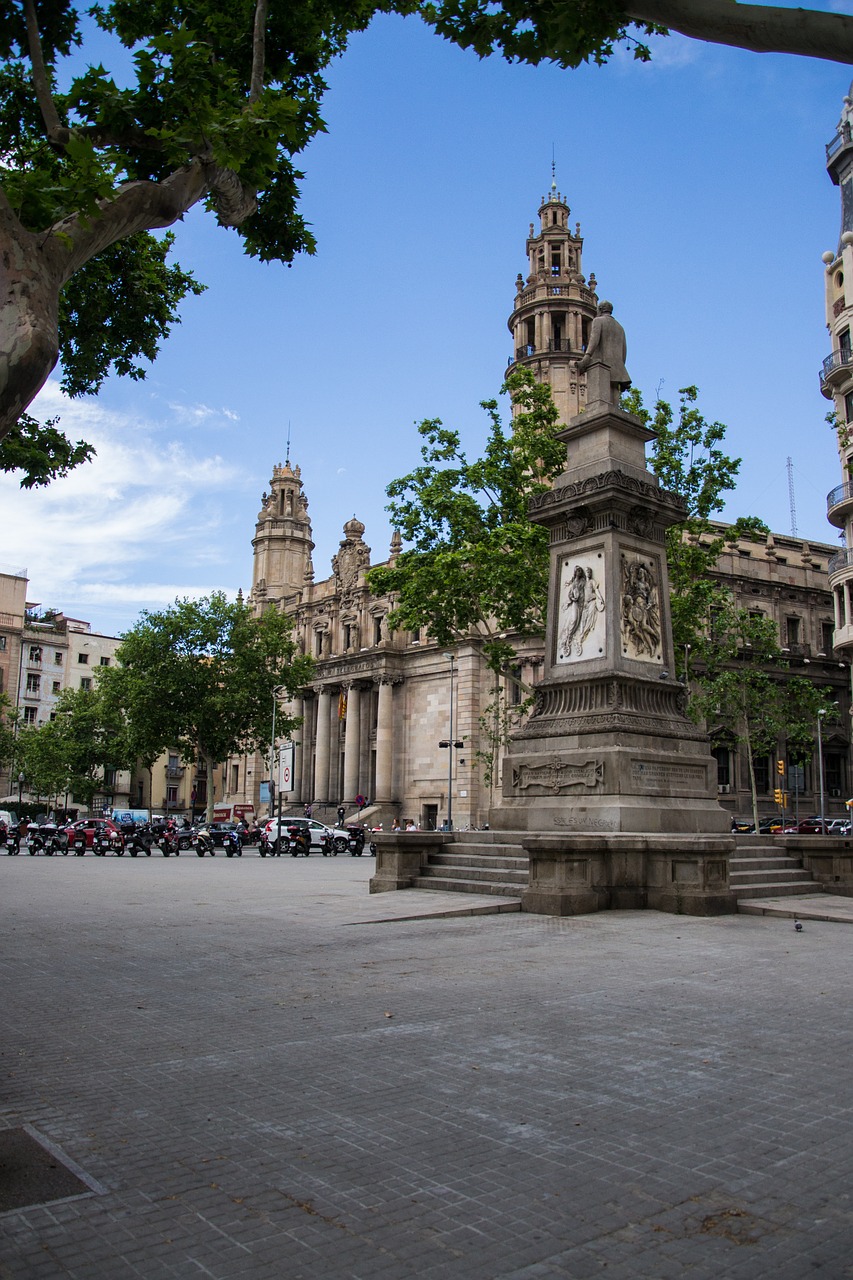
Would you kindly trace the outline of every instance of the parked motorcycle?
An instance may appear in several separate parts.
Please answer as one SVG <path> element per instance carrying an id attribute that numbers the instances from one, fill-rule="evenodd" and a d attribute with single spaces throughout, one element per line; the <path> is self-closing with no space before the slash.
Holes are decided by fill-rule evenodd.
<path id="1" fill-rule="evenodd" d="M 288 829 L 288 834 L 291 856 L 296 857 L 302 854 L 306 857 L 310 856 L 311 840 L 311 835 L 308 827 L 299 826 L 295 826 Z"/>
<path id="2" fill-rule="evenodd" d="M 225 833 L 224 838 L 224 848 L 227 857 L 242 856 L 242 845 L 240 836 L 237 830 L 232 830 Z"/>
<path id="3" fill-rule="evenodd" d="M 206 829 L 200 829 L 194 833 L 192 842 L 198 857 L 203 857 L 206 853 L 213 857 L 215 856 L 215 850 L 212 838 Z"/>

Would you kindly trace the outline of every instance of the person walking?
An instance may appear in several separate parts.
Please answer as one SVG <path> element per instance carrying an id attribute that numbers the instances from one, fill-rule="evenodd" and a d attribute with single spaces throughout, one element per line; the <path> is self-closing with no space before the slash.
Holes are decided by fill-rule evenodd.
<path id="1" fill-rule="evenodd" d="M 337 810 L 337 817 L 339 826 L 343 826 L 346 814 L 345 813 L 345 808 L 343 804 L 340 804 Z"/>

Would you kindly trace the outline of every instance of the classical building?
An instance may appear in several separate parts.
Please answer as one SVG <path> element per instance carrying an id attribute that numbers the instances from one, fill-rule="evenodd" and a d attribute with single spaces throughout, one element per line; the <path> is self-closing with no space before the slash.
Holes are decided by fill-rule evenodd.
<path id="1" fill-rule="evenodd" d="M 93 631 L 89 621 L 72 618 L 57 610 L 47 609 L 27 600 L 28 578 L 23 570 L 17 574 L 0 574 L 0 691 L 5 692 L 24 726 L 39 726 L 54 718 L 57 699 L 66 689 L 91 689 L 96 670 L 113 664 L 120 639 Z M 98 809 L 109 803 L 127 803 L 130 780 L 127 770 L 107 770 L 96 804 Z M 0 795 L 17 795 L 19 777 L 14 759 L 5 771 L 0 771 Z M 26 783 L 22 782 L 19 790 L 26 793 Z"/>
<path id="2" fill-rule="evenodd" d="M 501 803 L 500 767 L 486 782 L 484 718 L 493 715 L 497 696 L 510 708 L 538 683 L 543 669 L 543 640 L 530 637 L 520 644 L 518 666 L 495 687 L 476 637 L 467 637 L 447 652 L 424 633 L 390 632 L 386 621 L 392 602 L 369 592 L 365 575 L 374 562 L 361 520 L 348 520 L 328 577 L 315 578 L 308 496 L 300 469 L 288 459 L 276 466 L 262 500 L 253 540 L 253 576 L 249 604 L 258 611 L 272 605 L 291 615 L 299 645 L 316 660 L 316 680 L 288 710 L 303 719 L 295 738 L 291 788 L 281 797 L 289 810 L 311 803 L 317 816 L 331 817 L 341 802 L 351 812 L 359 795 L 370 800 L 372 821 L 388 825 L 394 817 L 426 827 L 439 826 L 451 815 L 455 827 L 482 826 Z M 834 689 L 840 706 L 839 721 L 830 729 L 824 755 L 827 811 L 841 813 L 852 784 L 849 762 L 849 667 L 846 655 L 833 653 L 834 613 L 826 570 L 835 547 L 774 534 L 761 543 L 730 541 L 716 570 L 739 604 L 775 619 L 792 669 Z M 528 275 L 518 275 L 509 326 L 513 345 L 508 368 L 527 367 L 551 386 L 562 425 L 586 407 L 587 375 L 579 368 L 598 303 L 595 278 L 583 276 L 580 225 L 570 228 L 570 209 L 554 186 L 539 206 L 539 231 L 531 225 L 526 244 Z M 722 741 L 714 745 L 720 801 L 735 814 L 750 810 L 748 770 L 743 752 Z M 253 805 L 261 813 L 260 786 L 270 767 L 258 756 L 229 760 L 223 778 L 225 804 Z M 756 763 L 763 810 L 774 811 L 775 755 Z M 799 800 L 803 812 L 816 812 L 819 788 L 815 768 L 805 766 Z M 402 547 L 396 534 L 382 563 L 392 563 Z M 776 755 L 785 758 L 785 743 L 779 742 Z"/>
<path id="3" fill-rule="evenodd" d="M 847 658 L 853 657 L 853 503 L 853 343 L 851 339 L 853 316 L 853 85 L 843 101 L 841 118 L 834 136 L 826 149 L 828 174 L 841 193 L 841 222 L 837 250 L 824 252 L 826 321 L 832 350 L 823 363 L 820 382 L 823 394 L 832 403 L 843 481 L 827 495 L 827 514 L 829 522 L 843 531 L 845 546 L 832 557 L 829 567 L 830 584 L 834 600 L 835 647 Z"/>

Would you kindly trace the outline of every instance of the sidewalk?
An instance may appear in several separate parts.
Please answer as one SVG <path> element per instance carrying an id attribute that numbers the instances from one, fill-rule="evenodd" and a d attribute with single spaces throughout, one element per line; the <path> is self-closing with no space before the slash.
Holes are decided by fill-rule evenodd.
<path id="1" fill-rule="evenodd" d="M 85 1182 L 77 1195 L 0 1214 L 0 1280 L 185 1280 L 189 1277 L 271 1280 L 557 1280 L 667 1280 L 792 1280 L 853 1277 L 853 1231 L 850 1054 L 853 932 L 806 916 L 799 934 L 790 919 L 745 915 L 706 919 L 624 911 L 562 920 L 517 914 L 445 915 L 474 905 L 448 894 L 367 894 L 373 859 L 261 859 L 249 854 L 240 859 L 0 859 L 3 1086 L 0 1131 L 31 1129 L 69 1159 Z"/>

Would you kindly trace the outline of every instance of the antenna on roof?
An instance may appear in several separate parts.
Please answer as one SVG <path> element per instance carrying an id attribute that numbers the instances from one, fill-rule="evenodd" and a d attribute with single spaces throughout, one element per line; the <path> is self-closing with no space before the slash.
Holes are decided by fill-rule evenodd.
<path id="1" fill-rule="evenodd" d="M 286 453 L 286 464 L 290 464 L 290 452 L 291 430 L 291 424 L 289 419 L 288 422 L 287 438 Z"/>
<path id="2" fill-rule="evenodd" d="M 788 488 L 790 513 L 791 531 L 792 537 L 798 537 L 796 510 L 793 477 L 793 467 L 792 458 L 788 455 L 787 462 Z"/>
<path id="3" fill-rule="evenodd" d="M 552 193 L 556 191 L 555 161 L 555 145 L 552 141 L 552 162 L 551 166 L 552 172 L 552 182 L 551 187 Z"/>

